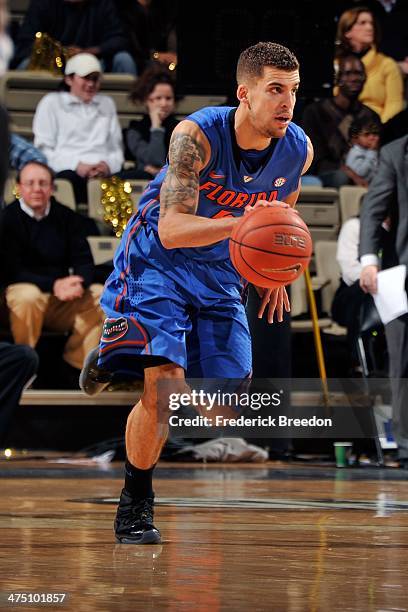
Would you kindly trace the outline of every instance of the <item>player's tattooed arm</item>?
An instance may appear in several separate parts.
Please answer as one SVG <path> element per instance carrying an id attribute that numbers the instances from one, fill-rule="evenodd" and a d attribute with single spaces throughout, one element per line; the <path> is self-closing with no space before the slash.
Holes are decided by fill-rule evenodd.
<path id="1" fill-rule="evenodd" d="M 178 125 L 173 133 L 169 149 L 169 163 L 167 172 L 163 182 L 160 194 L 160 216 L 158 226 L 159 237 L 163 246 L 167 249 L 197 247 L 213 244 L 230 236 L 233 228 L 239 220 L 235 217 L 218 219 L 211 219 L 196 214 L 198 205 L 199 195 L 200 173 L 208 163 L 211 154 L 210 145 L 202 130 L 192 121 L 186 120 Z"/>
<path id="2" fill-rule="evenodd" d="M 207 153 L 202 133 L 192 122 L 183 122 L 182 128 L 173 132 L 169 148 L 169 163 L 167 172 L 161 188 L 160 201 L 160 216 L 163 220 L 170 212 L 175 212 L 194 215 L 197 209 L 199 190 L 199 173 L 206 163 Z"/>

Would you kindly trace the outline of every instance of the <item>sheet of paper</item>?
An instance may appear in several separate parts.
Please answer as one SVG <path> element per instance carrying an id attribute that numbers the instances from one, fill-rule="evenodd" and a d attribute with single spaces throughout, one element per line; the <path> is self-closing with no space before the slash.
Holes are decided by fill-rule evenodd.
<path id="1" fill-rule="evenodd" d="M 377 278 L 378 292 L 373 295 L 374 301 L 383 324 L 386 324 L 398 317 L 408 312 L 408 299 L 405 289 L 406 265 L 400 265 L 379 272 Z"/>

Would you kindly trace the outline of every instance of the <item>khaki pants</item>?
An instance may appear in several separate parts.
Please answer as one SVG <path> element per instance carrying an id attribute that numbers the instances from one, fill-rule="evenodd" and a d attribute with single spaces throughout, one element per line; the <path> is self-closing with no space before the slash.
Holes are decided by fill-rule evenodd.
<path id="1" fill-rule="evenodd" d="M 80 298 L 65 302 L 48 293 L 43 293 L 36 285 L 29 283 L 15 283 L 6 288 L 6 301 L 9 312 L 10 326 L 15 343 L 28 345 L 34 348 L 39 340 L 43 328 L 60 332 L 70 331 L 71 333 L 65 345 L 63 357 L 66 362 L 76 368 L 81 369 L 85 357 L 90 350 L 99 344 L 100 337 L 104 318 L 104 314 L 99 305 L 99 298 L 104 286 L 97 284 L 91 285 Z"/>

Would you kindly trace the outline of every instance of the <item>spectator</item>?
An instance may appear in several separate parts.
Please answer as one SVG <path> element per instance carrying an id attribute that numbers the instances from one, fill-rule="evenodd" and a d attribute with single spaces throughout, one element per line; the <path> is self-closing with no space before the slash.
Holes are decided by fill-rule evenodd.
<path id="1" fill-rule="evenodd" d="M 345 11 L 341 16 L 338 23 L 336 46 L 336 55 L 338 59 L 351 52 L 362 59 L 366 70 L 367 79 L 359 98 L 361 102 L 367 105 L 379 115 L 383 124 L 402 110 L 404 105 L 403 81 L 401 71 L 395 60 L 377 51 L 380 36 L 379 27 L 372 12 L 366 7 L 358 6 Z"/>
<path id="2" fill-rule="evenodd" d="M 396 60 L 405 75 L 408 73 L 408 33 L 406 25 L 408 20 L 408 5 L 406 0 L 364 0 L 364 5 L 369 11 L 373 13 L 380 25 L 381 33 L 378 50 Z M 350 0 L 336 3 L 337 7 L 336 10 L 338 15 L 341 15 L 343 11 L 350 8 Z M 357 6 L 361 3 L 356 0 L 353 2 Z"/>
<path id="3" fill-rule="evenodd" d="M 353 182 L 342 167 L 349 148 L 348 135 L 349 128 L 353 120 L 362 119 L 380 124 L 380 120 L 377 114 L 359 101 L 358 97 L 363 88 L 365 80 L 365 74 L 364 67 L 360 59 L 353 55 L 341 58 L 336 78 L 338 89 L 336 96 L 312 103 L 305 108 L 302 119 L 302 126 L 310 138 L 314 148 L 315 156 L 310 170 L 310 174 L 319 176 L 325 187 L 339 187 Z"/>
<path id="4" fill-rule="evenodd" d="M 119 73 L 128 73 L 136 75 L 136 66 L 131 56 L 127 50 L 127 42 L 113 0 L 31 0 L 26 16 L 19 32 L 16 49 L 11 68 L 25 69 L 28 65 L 36 32 L 46 33 L 66 47 L 71 55 L 86 52 L 100 58 L 106 70 Z"/>
<path id="5" fill-rule="evenodd" d="M 26 164 L 32 161 L 37 161 L 43 164 L 47 164 L 47 160 L 44 154 L 37 148 L 24 138 L 16 134 L 11 133 L 9 147 L 9 163 L 10 167 L 17 170 L 21 170 Z"/>
<path id="6" fill-rule="evenodd" d="M 346 220 L 342 226 L 338 237 L 336 258 L 339 264 L 341 272 L 341 278 L 339 286 L 334 296 L 331 309 L 332 318 L 337 324 L 347 327 L 347 338 L 349 351 L 351 358 L 351 373 L 358 370 L 358 361 L 356 345 L 359 332 L 359 314 L 365 295 L 359 285 L 359 279 L 361 270 L 361 266 L 358 258 L 360 219 L 357 217 L 353 217 Z"/>
<path id="7" fill-rule="evenodd" d="M 138 75 L 142 73 L 153 61 L 159 62 L 168 67 L 171 63 L 175 67 L 177 62 L 176 21 L 178 2 L 174 0 L 116 0 L 117 7 L 128 42 L 128 47 L 137 66 Z"/>
<path id="8" fill-rule="evenodd" d="M 0 449 L 4 446 L 9 426 L 16 408 L 17 408 L 21 393 L 24 387 L 30 380 L 36 372 L 38 364 L 38 359 L 34 350 L 29 347 L 12 345 L 1 341 L 0 346 Z M 6 111 L 0 105 L 0 210 L 2 202 L 4 189 L 7 173 L 8 119 Z M 0 0 L 0 76 L 6 69 L 12 47 L 11 42 L 4 30 L 8 17 L 4 1 Z M 2 233 L 1 228 L 1 211 L 0 214 L 0 237 Z M 1 288 L 1 277 L 0 279 L 0 290 Z"/>
<path id="9" fill-rule="evenodd" d="M 81 216 L 51 198 L 53 186 L 53 174 L 50 168 L 37 162 L 31 162 L 22 169 L 17 178 L 17 185 L 21 198 L 7 206 L 1 214 L 0 258 L 2 262 L 3 283 L 12 334 L 15 342 L 35 347 L 44 327 L 51 330 L 72 332 L 65 346 L 63 358 L 73 368 L 80 370 L 85 355 L 99 340 L 103 317 L 97 301 L 103 286 L 91 285 L 94 265 L 85 235 Z"/>
<path id="10" fill-rule="evenodd" d="M 14 345 L 4 342 L 0 342 L 0 448 L 4 448 L 7 438 L 8 431 L 15 411 L 18 405 L 21 394 L 24 389 L 34 377 L 38 367 L 38 358 L 36 352 L 28 346 Z"/>
<path id="11" fill-rule="evenodd" d="M 390 248 L 383 249 L 382 267 L 387 268 L 397 265 L 408 265 L 408 228 L 407 205 L 407 175 L 408 135 L 405 136 L 381 148 L 378 172 L 371 184 L 363 203 L 360 233 L 360 250 L 362 269 L 360 276 L 360 284 L 364 292 L 377 293 L 377 278 L 379 263 L 377 254 L 381 244 L 381 223 L 387 213 L 391 217 Z M 408 315 L 405 314 L 387 323 L 385 327 L 390 366 L 390 373 L 393 401 L 393 434 L 397 443 L 401 467 L 408 470 Z"/>
<path id="12" fill-rule="evenodd" d="M 124 158 L 122 148 L 122 136 L 114 102 L 110 97 L 98 94 L 101 80 L 101 67 L 97 58 L 89 54 L 78 54 L 68 61 L 65 68 L 65 85 L 68 90 L 48 94 L 42 98 L 37 107 L 33 122 L 34 143 L 46 156 L 49 164 L 59 178 L 66 178 L 72 182 L 77 203 L 87 202 L 87 182 L 89 178 L 109 176 L 120 171 Z"/>
<path id="13" fill-rule="evenodd" d="M 346 157 L 345 164 L 345 171 L 352 179 L 355 184 L 365 187 L 367 187 L 374 176 L 378 163 L 378 153 L 380 137 L 379 134 L 379 123 L 357 118 L 353 122 L 349 130 L 350 140 L 352 145 Z"/>
<path id="14" fill-rule="evenodd" d="M 126 133 L 126 142 L 128 150 L 137 163 L 136 168 L 126 172 L 126 178 L 153 178 L 159 171 L 165 162 L 171 135 L 178 122 L 174 115 L 175 105 L 175 96 L 174 83 L 169 72 L 154 67 L 146 70 L 142 76 L 136 81 L 131 94 L 131 99 L 135 102 L 139 101 L 145 104 L 147 114 L 140 120 L 131 122 Z"/>
<path id="15" fill-rule="evenodd" d="M 347 338 L 351 362 L 351 374 L 358 373 L 360 369 L 357 351 L 357 340 L 360 331 L 361 309 L 364 302 L 372 298 L 367 296 L 360 287 L 359 280 L 362 267 L 359 258 L 359 249 L 360 217 L 351 217 L 344 222 L 340 230 L 337 242 L 337 253 L 336 257 L 341 271 L 341 278 L 339 286 L 334 296 L 331 308 L 331 315 L 335 322 L 347 328 Z M 389 218 L 383 224 L 381 235 L 382 244 L 386 245 L 389 238 Z"/>

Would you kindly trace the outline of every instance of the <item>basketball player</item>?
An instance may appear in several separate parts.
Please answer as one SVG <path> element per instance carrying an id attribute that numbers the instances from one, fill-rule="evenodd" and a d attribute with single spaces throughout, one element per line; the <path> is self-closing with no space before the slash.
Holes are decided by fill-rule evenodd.
<path id="1" fill-rule="evenodd" d="M 200 378 L 246 378 L 251 374 L 251 345 L 242 293 L 242 283 L 229 258 L 228 238 L 241 215 L 277 199 L 293 207 L 298 197 L 300 178 L 312 161 L 312 147 L 304 132 L 291 122 L 299 83 L 299 64 L 292 52 L 278 44 L 267 42 L 254 45 L 241 53 L 237 69 L 239 107 L 209 107 L 194 113 L 176 127 L 171 138 L 168 161 L 144 193 L 137 214 L 130 220 L 115 258 L 114 269 L 106 284 L 101 303 L 107 315 L 100 345 L 98 365 L 90 354 L 80 380 L 83 391 L 92 394 L 107 386 L 112 373 L 134 374 L 138 368 L 143 367 L 145 386 L 141 399 L 129 415 L 126 431 L 127 457 L 125 479 L 115 522 L 116 540 L 127 544 L 160 543 L 160 534 L 153 524 L 153 504 L 152 473 L 168 434 L 158 427 L 158 380 L 171 381 L 175 391 L 183 389 L 185 375 Z M 262 290 L 259 317 L 268 306 L 268 319 L 271 324 L 276 311 L 279 322 L 283 317 L 283 309 L 290 310 L 285 287 L 273 290 Z"/>

